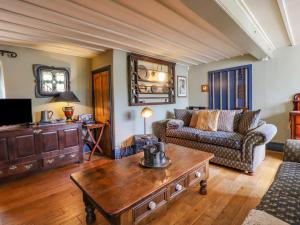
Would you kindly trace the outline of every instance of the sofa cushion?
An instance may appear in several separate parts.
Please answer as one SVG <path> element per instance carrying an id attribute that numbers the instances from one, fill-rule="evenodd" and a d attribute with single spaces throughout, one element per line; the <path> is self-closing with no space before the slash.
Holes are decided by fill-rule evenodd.
<path id="1" fill-rule="evenodd" d="M 184 122 L 184 126 L 189 126 L 192 116 L 193 110 L 181 109 L 174 109 L 175 119 L 182 120 Z"/>
<path id="2" fill-rule="evenodd" d="M 238 131 L 238 132 L 242 134 L 246 134 L 248 131 L 253 129 L 257 127 L 260 117 L 261 110 L 256 110 L 258 111 L 249 111 L 243 112 L 239 122 Z"/>
<path id="3" fill-rule="evenodd" d="M 220 131 L 228 131 L 233 132 L 234 130 L 234 120 L 236 112 L 235 110 L 221 110 L 220 113 L 218 123 L 218 128 L 216 128 Z"/>
<path id="4" fill-rule="evenodd" d="M 183 128 L 175 129 L 167 129 L 166 131 L 166 135 L 167 137 L 180 138 L 189 140 L 193 140 L 195 141 L 197 140 L 197 136 L 200 131 L 199 129 L 188 127 L 181 127 Z"/>
<path id="5" fill-rule="evenodd" d="M 283 163 L 282 163 L 277 173 L 275 180 L 270 189 L 270 191 L 277 192 L 283 195 L 291 196 L 296 198 L 300 198 L 300 163 L 292 162 L 285 162 Z"/>
<path id="6" fill-rule="evenodd" d="M 221 111 L 212 111 L 204 110 L 198 112 L 198 120 L 196 126 L 196 128 L 207 131 L 217 131 L 218 120 L 220 112 Z"/>
<path id="7" fill-rule="evenodd" d="M 226 147 L 228 148 L 239 149 L 237 150 L 242 149 L 243 140 L 244 136 L 241 134 L 234 132 L 228 132 L 220 131 L 216 132 L 208 131 L 202 131 L 200 130 L 197 136 L 197 140 L 200 142 L 216 145 Z"/>
<path id="8" fill-rule="evenodd" d="M 274 181 L 266 194 L 257 208 L 265 211 L 293 225 L 300 224 L 300 164 L 295 162 L 283 162 L 278 170 Z"/>
<path id="9" fill-rule="evenodd" d="M 183 128 L 175 129 L 168 129 L 166 132 L 166 136 L 168 137 L 197 141 L 204 143 L 221 146 L 229 148 L 238 149 L 242 149 L 243 138 L 244 136 L 238 133 L 232 132 L 226 132 L 220 131 L 216 132 L 208 131 L 203 131 L 195 128 L 187 127 L 181 127 Z"/>
<path id="10" fill-rule="evenodd" d="M 300 199 L 285 195 L 281 195 L 280 193 L 271 191 L 269 190 L 264 196 L 261 201 L 259 205 L 257 207 L 258 210 L 262 210 L 288 223 L 292 225 L 299 225 L 300 223 Z"/>
<path id="11" fill-rule="evenodd" d="M 189 127 L 195 128 L 197 124 L 198 118 L 198 114 L 199 110 L 193 110 L 192 116 L 190 122 Z"/>

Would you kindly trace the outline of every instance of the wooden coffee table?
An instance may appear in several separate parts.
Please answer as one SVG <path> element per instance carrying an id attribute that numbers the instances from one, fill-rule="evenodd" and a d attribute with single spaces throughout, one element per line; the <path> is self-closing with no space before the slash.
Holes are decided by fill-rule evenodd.
<path id="1" fill-rule="evenodd" d="M 143 223 L 157 212 L 170 201 L 176 198 L 190 186 L 200 182 L 200 194 L 206 195 L 207 191 L 206 188 L 207 184 L 209 160 L 213 158 L 213 154 L 176 145 L 168 144 L 166 147 L 166 155 L 172 160 L 172 164 L 166 168 L 162 169 L 154 169 L 144 168 L 139 165 L 139 161 L 143 154 L 141 153 L 119 160 L 115 160 L 103 165 L 98 166 L 80 171 L 71 175 L 73 182 L 82 190 L 86 213 L 86 221 L 89 225 L 94 222 L 96 218 L 94 211 L 97 208 L 111 224 L 125 225 L 132 224 Z"/>

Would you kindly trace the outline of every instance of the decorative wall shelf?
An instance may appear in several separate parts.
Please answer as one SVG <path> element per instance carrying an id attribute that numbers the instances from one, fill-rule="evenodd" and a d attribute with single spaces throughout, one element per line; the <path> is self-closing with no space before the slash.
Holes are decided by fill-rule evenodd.
<path id="1" fill-rule="evenodd" d="M 129 103 L 130 106 L 145 105 L 174 104 L 175 102 L 175 63 L 173 63 L 153 58 L 135 54 L 128 54 L 128 75 Z"/>

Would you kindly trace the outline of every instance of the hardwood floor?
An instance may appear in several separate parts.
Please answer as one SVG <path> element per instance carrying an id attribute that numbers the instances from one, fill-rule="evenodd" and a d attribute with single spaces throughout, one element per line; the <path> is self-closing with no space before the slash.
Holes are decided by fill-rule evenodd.
<path id="1" fill-rule="evenodd" d="M 197 185 L 188 191 L 162 211 L 151 221 L 150 225 L 209 225 L 240 225 L 250 209 L 255 208 L 271 183 L 279 165 L 282 160 L 282 154 L 274 152 L 268 151 L 266 159 L 258 169 L 254 176 L 248 176 L 238 171 L 216 165 L 210 165 L 210 178 L 208 184 L 208 196 L 203 196 L 198 193 L 199 188 Z M 49 171 L 36 174 L 16 181 L 0 184 L 0 225 L 74 225 L 85 224 L 85 214 L 84 207 L 80 190 L 70 181 L 69 176 L 71 173 L 85 167 L 93 167 L 93 162 L 79 165 L 75 164 Z M 108 224 L 98 212 L 96 212 L 97 220 L 95 224 L 107 225 Z M 103 164 L 110 160 L 105 158 L 100 158 Z"/>

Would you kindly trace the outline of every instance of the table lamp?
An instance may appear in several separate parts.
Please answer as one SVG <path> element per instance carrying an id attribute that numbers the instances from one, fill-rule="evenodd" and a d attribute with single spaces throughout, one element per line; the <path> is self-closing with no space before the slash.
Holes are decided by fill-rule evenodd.
<path id="1" fill-rule="evenodd" d="M 146 107 L 141 111 L 141 115 L 144 119 L 144 134 L 145 138 L 147 136 L 146 133 L 146 118 L 148 118 L 152 116 L 153 112 L 151 108 L 147 107 Z"/>
<path id="2" fill-rule="evenodd" d="M 67 102 L 67 106 L 63 107 L 62 109 L 66 117 L 66 121 L 69 122 L 73 121 L 72 120 L 72 117 L 74 113 L 74 106 L 70 106 L 69 103 L 72 102 L 80 102 L 80 101 L 75 94 L 71 91 L 66 91 L 68 92 L 62 92 L 56 96 L 54 96 L 53 100 L 52 98 L 52 102 Z"/>

